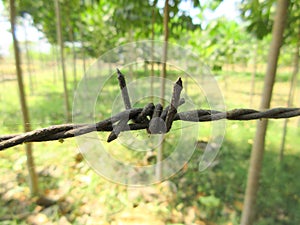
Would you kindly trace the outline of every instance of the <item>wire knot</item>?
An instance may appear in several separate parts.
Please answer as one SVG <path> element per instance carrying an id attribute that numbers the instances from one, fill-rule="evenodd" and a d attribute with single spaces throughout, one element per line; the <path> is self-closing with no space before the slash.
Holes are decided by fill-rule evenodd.
<path id="1" fill-rule="evenodd" d="M 183 88 L 181 78 L 179 78 L 174 85 L 173 90 L 171 101 L 171 104 L 164 109 L 162 105 L 160 104 L 155 105 L 152 103 L 147 104 L 137 115 L 131 118 L 129 112 L 124 114 L 117 123 L 113 125 L 113 130 L 106 141 L 110 142 L 116 139 L 121 132 L 126 130 L 130 130 L 130 127 L 128 123 L 130 120 L 134 123 L 130 125 L 142 126 L 146 125 L 146 129 L 149 134 L 161 134 L 169 132 L 172 126 L 174 120 L 177 113 L 177 109 L 180 105 L 184 104 L 185 100 L 184 99 L 180 99 L 180 95 Z M 124 104 L 126 110 L 130 110 L 131 105 L 129 96 L 124 75 L 117 69 L 119 84 L 121 91 Z"/>

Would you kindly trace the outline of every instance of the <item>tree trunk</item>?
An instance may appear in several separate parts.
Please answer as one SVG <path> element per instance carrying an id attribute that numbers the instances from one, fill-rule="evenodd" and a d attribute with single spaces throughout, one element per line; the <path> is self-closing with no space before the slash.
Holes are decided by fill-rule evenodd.
<path id="1" fill-rule="evenodd" d="M 72 43 L 72 48 L 73 64 L 73 82 L 74 88 L 76 88 L 77 82 L 76 60 L 76 53 L 75 46 L 74 33 L 73 28 L 69 19 L 67 20 L 69 29 L 68 28 L 69 33 L 68 31 L 69 38 Z"/>
<path id="2" fill-rule="evenodd" d="M 267 127 L 267 119 L 263 119 L 257 121 L 257 130 L 252 149 L 249 169 L 248 174 L 247 186 L 245 195 L 244 206 L 242 214 L 241 225 L 252 225 L 254 221 L 255 215 L 255 208 L 257 193 L 259 186 L 259 181 L 263 158 L 266 131 Z M 273 26 L 272 35 L 272 41 L 270 47 L 268 59 L 267 69 L 265 79 L 264 88 L 260 108 L 262 110 L 269 108 L 274 84 L 277 67 L 278 59 L 283 38 L 283 34 L 286 20 L 289 2 L 288 0 L 278 0 L 277 5 L 275 19 Z"/>
<path id="3" fill-rule="evenodd" d="M 38 44 L 39 58 L 39 70 L 42 70 L 44 68 L 45 64 L 46 61 L 48 62 L 48 60 L 46 60 L 45 61 L 45 59 L 42 53 L 41 46 L 41 42 L 39 39 Z"/>
<path id="4" fill-rule="evenodd" d="M 293 99 L 297 82 L 297 76 L 299 69 L 299 57 L 300 39 L 300 28 L 299 31 L 296 49 L 295 50 L 293 72 L 290 84 L 290 88 L 289 92 L 288 101 L 287 107 L 292 107 L 293 103 Z M 284 161 L 283 160 L 284 151 L 285 145 L 285 141 L 287 130 L 288 119 L 285 119 L 284 121 L 283 132 L 280 150 L 280 162 Z"/>
<path id="5" fill-rule="evenodd" d="M 77 84 L 77 74 L 76 63 L 76 59 L 77 59 L 75 46 L 74 39 L 72 40 L 72 44 L 73 60 L 73 74 L 74 84 L 74 88 L 76 88 Z M 74 35 L 72 30 L 71 34 L 72 32 L 72 35 Z"/>
<path id="6" fill-rule="evenodd" d="M 65 65 L 64 52 L 64 44 L 62 39 L 62 35 L 61 18 L 60 11 L 59 0 L 55 0 L 55 10 L 56 18 L 57 40 L 60 47 L 60 61 L 62 70 L 63 80 L 64 93 L 65 109 L 66 118 L 67 122 L 70 122 L 71 120 L 70 106 L 68 96 L 67 82 Z"/>
<path id="7" fill-rule="evenodd" d="M 58 54 L 57 45 L 52 45 L 51 50 L 52 56 L 54 57 L 53 59 L 55 62 L 56 63 L 52 62 L 56 65 L 54 66 L 53 67 L 53 83 L 56 84 L 57 80 L 57 76 L 59 72 L 59 59 Z"/>
<path id="8" fill-rule="evenodd" d="M 228 87 L 227 82 L 228 84 L 227 79 L 227 74 L 230 73 L 230 68 L 229 61 L 226 60 L 226 67 L 223 63 L 224 67 L 225 73 L 224 72 L 222 76 L 223 76 L 224 85 L 225 95 L 227 94 L 227 85 Z"/>
<path id="9" fill-rule="evenodd" d="M 169 18 L 169 9 L 168 0 L 165 1 L 164 12 L 164 18 L 163 22 L 164 28 L 164 40 L 163 53 L 162 58 L 163 56 L 162 63 L 162 71 L 161 76 L 162 80 L 161 87 L 161 104 L 164 105 L 165 87 L 165 79 L 167 74 L 166 69 L 167 58 L 168 48 L 168 40 L 169 32 L 168 28 Z"/>
<path id="10" fill-rule="evenodd" d="M 86 71 L 86 61 L 85 50 L 85 46 L 83 38 L 83 34 L 82 29 L 83 29 L 82 27 L 82 23 L 79 27 L 80 31 L 81 43 L 81 54 L 83 65 L 83 72 L 84 76 L 87 76 Z"/>
<path id="11" fill-rule="evenodd" d="M 133 67 L 132 62 L 133 54 L 132 56 L 133 52 L 128 53 L 130 54 L 129 69 L 129 75 L 131 78 L 132 80 L 133 78 Z M 128 35 L 128 39 L 130 43 L 133 42 L 133 30 L 131 26 L 129 29 Z"/>
<path id="12" fill-rule="evenodd" d="M 15 57 L 15 61 L 17 76 L 19 91 L 21 107 L 23 119 L 23 123 L 24 129 L 25 132 L 29 132 L 31 130 L 30 123 L 29 115 L 28 111 L 23 82 L 22 72 L 21 65 L 21 61 L 19 53 L 19 48 L 17 39 L 15 33 L 15 19 L 16 15 L 15 2 L 14 0 L 10 0 L 10 10 L 11 28 L 14 50 Z M 27 166 L 29 175 L 29 179 L 30 191 L 32 196 L 37 195 L 38 195 L 38 179 L 37 175 L 35 171 L 35 166 L 33 157 L 32 152 L 32 147 L 31 143 L 26 143 L 25 145 L 27 160 Z"/>
<path id="13" fill-rule="evenodd" d="M 25 42 L 25 46 L 26 60 L 28 76 L 29 80 L 30 94 L 31 95 L 35 94 L 34 93 L 33 81 L 32 79 L 31 62 L 29 52 L 28 44 L 28 40 L 27 29 L 25 24 L 23 24 L 24 28 Z"/>
<path id="14" fill-rule="evenodd" d="M 163 53 L 162 58 L 163 56 L 162 63 L 162 68 L 161 79 L 162 77 L 161 85 L 161 89 L 160 93 L 161 103 L 164 107 L 165 87 L 165 81 L 167 73 L 166 68 L 167 59 L 168 45 L 168 38 L 169 32 L 168 28 L 169 18 L 169 7 L 168 0 L 165 0 L 164 13 L 164 22 L 163 20 L 164 26 L 164 40 Z M 163 133 L 162 135 L 160 135 L 160 144 L 157 155 L 157 166 L 156 170 L 157 180 L 161 180 L 163 172 L 162 169 L 162 164 L 160 163 L 163 159 L 163 153 L 164 145 L 163 141 L 164 137 Z"/>
<path id="15" fill-rule="evenodd" d="M 87 77 L 86 70 L 86 56 L 85 52 L 84 41 L 82 41 L 82 53 L 83 67 L 83 71 L 84 75 L 86 75 Z"/>
<path id="16" fill-rule="evenodd" d="M 253 69 L 251 79 L 251 83 L 250 100 L 250 107 L 252 107 L 253 99 L 255 95 L 255 79 L 257 71 L 257 62 L 258 46 L 258 39 L 256 39 L 256 42 L 254 50 L 253 61 Z"/>
<path id="17" fill-rule="evenodd" d="M 151 42 L 152 40 L 151 45 L 151 75 L 150 90 L 151 102 L 153 102 L 153 91 L 154 69 L 154 37 L 155 33 L 154 32 L 155 16 L 155 5 L 153 5 L 152 8 L 152 13 L 151 30 Z"/>

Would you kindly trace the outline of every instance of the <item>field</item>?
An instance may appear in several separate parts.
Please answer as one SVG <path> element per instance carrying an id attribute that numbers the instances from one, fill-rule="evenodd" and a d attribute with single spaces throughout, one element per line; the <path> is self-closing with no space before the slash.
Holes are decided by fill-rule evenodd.
<path id="1" fill-rule="evenodd" d="M 198 171 L 199 158 L 204 151 L 199 144 L 187 165 L 178 173 L 165 182 L 140 188 L 120 185 L 108 181 L 93 171 L 79 153 L 76 140 L 68 139 L 61 143 L 57 141 L 38 143 L 34 143 L 34 154 L 41 192 L 57 203 L 47 208 L 39 206 L 31 199 L 27 182 L 26 157 L 22 146 L 12 148 L 0 153 L 0 218 L 1 224 L 175 224 L 238 224 L 243 204 L 243 197 L 246 185 L 247 172 L 256 125 L 256 121 L 227 121 L 225 138 L 220 151 L 212 166 L 203 172 Z M 270 120 L 268 129 L 262 175 L 258 201 L 258 225 L 277 224 L 300 224 L 300 183 L 298 179 L 300 177 L 299 150 L 300 143 L 299 118 L 289 119 L 283 163 L 279 163 L 279 152 L 282 134 L 283 120 Z M 39 65 L 33 68 L 32 81 L 33 88 L 29 89 L 30 83 L 28 72 L 24 74 L 31 121 L 33 129 L 64 123 L 64 106 L 62 88 L 62 79 L 53 62 Z M 219 71 L 215 76 L 222 91 L 227 109 L 242 108 L 259 108 L 260 96 L 263 85 L 263 70 L 257 73 L 254 98 L 250 106 L 250 90 L 251 74 L 250 69 L 235 68 L 235 71 Z M 22 133 L 22 118 L 19 103 L 17 83 L 14 77 L 13 64 L 3 62 L 1 66 L 0 85 L 0 134 Z M 279 68 L 271 106 L 275 107 L 286 106 L 289 87 L 290 70 L 286 68 Z M 106 87 L 105 96 L 96 108 L 100 115 L 98 120 L 109 117 L 111 112 L 111 99 L 119 94 L 117 81 L 111 81 Z M 143 154 L 133 154 L 112 144 L 105 144 L 115 157 L 124 157 L 128 160 L 139 163 L 143 160 Z M 195 142 L 205 144 L 210 138 L 211 124 L 201 124 L 201 134 Z M 165 156 L 173 151 L 172 144 L 176 139 L 176 126 L 174 133 L 170 132 L 166 138 Z M 68 86 L 72 100 L 75 88 L 70 67 L 68 71 Z M 199 94 L 195 92 L 193 86 L 189 82 L 187 95 L 197 101 Z M 134 72 L 136 76 L 147 76 L 151 72 L 140 69 Z M 169 78 L 175 82 L 179 73 L 170 70 Z M 78 67 L 78 78 L 82 77 L 80 61 Z M 100 134 L 100 138 L 104 142 L 108 134 Z M 300 94 L 298 90 L 294 100 L 299 100 Z M 143 130 L 133 134 L 145 133 Z M 125 69 L 124 74 L 129 73 Z M 160 72 L 156 71 L 156 77 Z"/>

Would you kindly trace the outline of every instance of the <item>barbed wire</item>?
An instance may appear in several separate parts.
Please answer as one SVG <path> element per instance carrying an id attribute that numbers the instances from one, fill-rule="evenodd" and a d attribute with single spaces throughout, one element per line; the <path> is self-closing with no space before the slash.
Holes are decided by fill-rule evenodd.
<path id="1" fill-rule="evenodd" d="M 39 129 L 21 134 L 15 134 L 0 136 L 0 151 L 18 145 L 29 142 L 41 142 L 58 140 L 62 141 L 66 139 L 96 131 L 101 132 L 111 132 L 108 137 L 107 141 L 110 142 L 116 139 L 121 132 L 125 131 L 146 129 L 149 134 L 162 134 L 170 131 L 173 122 L 179 120 L 193 122 L 207 122 L 225 119 L 230 120 L 246 120 L 269 119 L 279 119 L 300 116 L 300 108 L 275 108 L 262 111 L 251 109 L 236 109 L 228 111 L 208 110 L 201 109 L 182 112 L 177 112 L 178 107 L 186 102 L 180 96 L 183 87 L 181 78 L 178 79 L 174 85 L 172 97 L 170 105 L 164 108 L 161 104 L 148 103 L 144 108 L 131 108 L 131 104 L 127 89 L 124 75 L 117 69 L 119 83 L 125 108 L 126 110 L 115 115 L 107 119 L 98 122 L 94 124 L 66 124 L 56 125 L 45 128 Z"/>

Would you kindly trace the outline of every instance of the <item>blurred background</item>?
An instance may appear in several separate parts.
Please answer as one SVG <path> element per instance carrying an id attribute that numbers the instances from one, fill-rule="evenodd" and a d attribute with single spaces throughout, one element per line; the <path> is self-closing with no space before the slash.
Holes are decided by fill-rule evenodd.
<path id="1" fill-rule="evenodd" d="M 267 107 L 261 103 L 263 98 L 272 107 L 298 107 L 300 94 L 297 78 L 299 63 L 300 19 L 300 2 L 296 0 L 165 0 L 148 1 L 114 0 L 101 1 L 97 0 L 1 0 L 0 8 L 0 135 L 19 133 L 53 125 L 71 122 L 73 96 L 83 76 L 91 76 L 87 85 L 96 85 L 90 68 L 99 68 L 103 73 L 113 74 L 121 61 L 129 64 L 121 70 L 129 81 L 144 77 L 163 77 L 175 81 L 180 74 L 179 70 L 166 63 L 144 60 L 142 64 L 130 65 L 130 59 L 123 59 L 121 54 L 104 54 L 120 45 L 141 40 L 167 41 L 192 51 L 199 56 L 199 64 L 208 66 L 211 74 L 217 81 L 224 98 L 227 109 L 242 108 L 263 109 Z M 288 120 L 270 120 L 261 147 L 261 151 L 256 151 L 259 142 L 256 137 L 256 121 L 227 121 L 224 140 L 218 156 L 205 172 L 198 172 L 199 161 L 206 147 L 213 148 L 211 140 L 212 124 L 202 123 L 198 139 L 192 141 L 196 149 L 189 162 L 175 175 L 166 181 L 146 187 L 129 187 L 110 182 L 93 171 L 78 150 L 75 139 L 21 145 L 0 152 L 0 224 L 185 224 L 256 224 L 260 225 L 275 224 L 300 224 L 300 195 L 299 134 L 300 119 L 296 117 Z M 165 158 L 172 153 L 177 136 L 175 131 L 166 135 L 162 150 L 143 153 L 135 153 L 114 143 L 106 144 L 107 134 L 99 134 L 100 139 L 114 157 L 145 166 L 155 164 L 158 156 Z M 120 93 L 116 79 L 105 85 L 105 97 L 97 107 L 97 121 L 111 116 L 111 100 Z M 183 80 L 185 94 L 204 106 L 210 107 L 203 96 L 199 97 L 192 80 Z M 189 64 L 189 59 L 179 55 L 178 59 Z M 163 56 L 169 49 L 164 46 L 161 50 Z M 159 84 L 144 84 L 148 89 Z M 254 159 L 256 152 L 260 153 L 258 161 Z M 144 131 L 134 132 L 135 137 Z M 264 87 L 270 87 L 271 92 L 267 92 Z M 257 182 L 248 184 L 252 178 Z M 255 168 L 254 179 L 251 168 Z M 94 64 L 101 63 L 101 69 Z"/>

